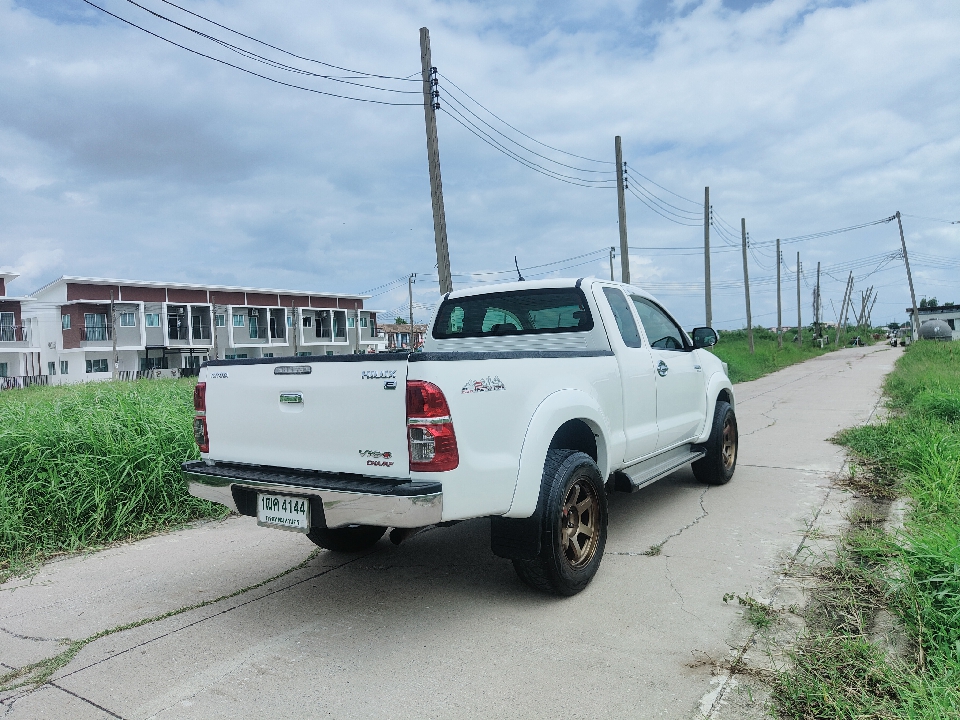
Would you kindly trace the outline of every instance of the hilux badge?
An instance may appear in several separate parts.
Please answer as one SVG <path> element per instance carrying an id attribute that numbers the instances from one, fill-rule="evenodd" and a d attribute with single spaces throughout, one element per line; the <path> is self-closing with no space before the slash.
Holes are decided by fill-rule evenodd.
<path id="1" fill-rule="evenodd" d="M 392 379 L 396 377 L 396 370 L 386 370 L 376 371 L 366 370 L 361 372 L 361 379 Z"/>

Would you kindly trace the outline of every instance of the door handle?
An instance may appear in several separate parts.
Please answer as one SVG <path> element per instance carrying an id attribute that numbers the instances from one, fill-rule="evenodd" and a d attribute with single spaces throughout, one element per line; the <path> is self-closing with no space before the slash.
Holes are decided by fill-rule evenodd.
<path id="1" fill-rule="evenodd" d="M 666 363 L 662 360 L 660 360 L 657 366 L 657 370 L 658 374 L 662 377 L 666 376 L 669 369 Z"/>

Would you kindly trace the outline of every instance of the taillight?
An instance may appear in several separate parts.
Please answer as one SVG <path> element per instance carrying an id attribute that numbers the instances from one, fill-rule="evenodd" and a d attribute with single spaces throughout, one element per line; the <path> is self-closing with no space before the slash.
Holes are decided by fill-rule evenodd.
<path id="1" fill-rule="evenodd" d="M 196 416 L 193 425 L 194 437 L 199 449 L 203 453 L 209 453 L 209 436 L 207 430 L 206 418 L 203 416 Z"/>
<path id="2" fill-rule="evenodd" d="M 428 472 L 440 472 L 454 469 L 460 464 L 456 439 L 449 407 L 440 388 L 429 382 L 408 379 L 406 391 L 409 457 L 411 471 Z"/>
<path id="3" fill-rule="evenodd" d="M 206 411 L 205 400 L 205 396 L 206 386 L 205 382 L 198 382 L 195 387 L 193 397 L 195 411 L 199 413 Z"/>
<path id="4" fill-rule="evenodd" d="M 209 452 L 209 437 L 205 415 L 206 409 L 206 398 L 205 396 L 206 386 L 205 382 L 198 382 L 194 390 L 194 406 L 196 414 L 193 426 L 195 440 L 201 453 L 205 453 Z"/>

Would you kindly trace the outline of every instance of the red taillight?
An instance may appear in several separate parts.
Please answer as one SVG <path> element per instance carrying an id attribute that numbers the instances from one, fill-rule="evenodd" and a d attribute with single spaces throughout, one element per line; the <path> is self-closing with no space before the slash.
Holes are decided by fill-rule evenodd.
<path id="1" fill-rule="evenodd" d="M 209 453 L 209 437 L 207 429 L 206 418 L 202 416 L 196 416 L 194 420 L 193 431 L 194 429 L 194 436 L 200 452 L 205 453 Z"/>
<path id="2" fill-rule="evenodd" d="M 408 380 L 406 392 L 409 458 L 411 471 L 422 472 L 440 472 L 455 469 L 459 463 L 457 443 L 449 407 L 441 390 L 437 386 L 425 381 Z"/>
<path id="3" fill-rule="evenodd" d="M 194 402 L 194 407 L 196 412 L 206 412 L 205 401 L 205 396 L 206 386 L 205 382 L 198 382 L 195 387 L 193 396 Z"/>

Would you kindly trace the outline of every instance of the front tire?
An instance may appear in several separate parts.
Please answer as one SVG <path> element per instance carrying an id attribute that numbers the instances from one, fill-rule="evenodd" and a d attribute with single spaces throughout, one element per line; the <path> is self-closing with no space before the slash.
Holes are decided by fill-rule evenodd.
<path id="1" fill-rule="evenodd" d="M 376 544 L 386 531 L 386 527 L 359 525 L 354 525 L 340 528 L 329 528 L 313 527 L 307 535 L 310 540 L 320 547 L 335 552 L 355 552 L 365 550 Z"/>
<path id="2" fill-rule="evenodd" d="M 607 502 L 602 479 L 596 463 L 585 453 L 569 450 L 548 450 L 542 478 L 543 505 L 540 553 L 534 560 L 513 560 L 516 572 L 525 583 L 537 590 L 563 596 L 572 596 L 583 590 L 595 575 L 601 562 L 607 537 Z"/>
<path id="3" fill-rule="evenodd" d="M 726 484 L 732 477 L 735 471 L 738 452 L 738 434 L 737 423 L 734 411 L 730 404 L 725 401 L 718 401 L 716 404 L 711 433 L 705 445 L 706 457 L 692 463 L 693 474 L 701 482 L 714 485 Z"/>

